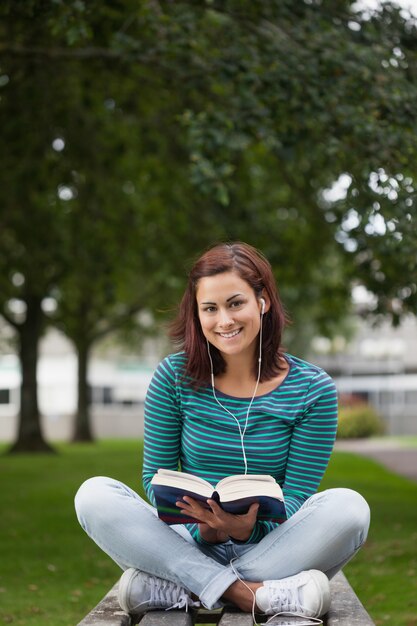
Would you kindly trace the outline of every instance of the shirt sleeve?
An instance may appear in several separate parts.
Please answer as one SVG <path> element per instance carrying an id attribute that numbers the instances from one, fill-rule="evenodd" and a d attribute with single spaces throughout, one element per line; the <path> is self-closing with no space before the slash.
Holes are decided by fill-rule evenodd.
<path id="1" fill-rule="evenodd" d="M 301 416 L 297 419 L 293 429 L 287 463 L 283 490 L 287 513 L 287 517 L 291 516 L 300 508 L 307 498 L 316 493 L 325 471 L 333 448 L 336 435 L 338 410 L 336 389 L 333 381 L 324 371 L 320 371 L 312 380 L 305 397 L 304 409 Z"/>
<path id="2" fill-rule="evenodd" d="M 176 383 L 176 373 L 168 357 L 159 364 L 148 388 L 145 403 L 144 452 L 142 478 L 144 489 L 149 500 L 155 505 L 155 501 L 152 487 L 150 481 L 159 468 L 177 470 L 180 456 L 181 434 L 181 413 L 177 396 L 178 390 Z"/>

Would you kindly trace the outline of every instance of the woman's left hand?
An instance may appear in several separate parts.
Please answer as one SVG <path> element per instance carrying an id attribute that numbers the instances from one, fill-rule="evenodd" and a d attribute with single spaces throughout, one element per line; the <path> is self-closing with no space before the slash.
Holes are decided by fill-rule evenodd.
<path id="1" fill-rule="evenodd" d="M 259 506 L 257 503 L 252 504 L 247 513 L 240 515 L 234 515 L 226 512 L 212 499 L 207 499 L 208 509 L 199 502 L 185 495 L 183 500 L 176 503 L 179 507 L 182 513 L 186 514 L 193 517 L 199 522 L 200 530 L 203 539 L 209 542 L 214 543 L 221 541 L 225 541 L 230 537 L 242 541 L 247 540 L 250 536 L 254 527 Z"/>

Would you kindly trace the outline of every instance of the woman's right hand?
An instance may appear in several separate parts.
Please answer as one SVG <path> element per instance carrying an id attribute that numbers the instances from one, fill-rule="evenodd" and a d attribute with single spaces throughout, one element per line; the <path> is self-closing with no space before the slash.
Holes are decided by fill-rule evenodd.
<path id="1" fill-rule="evenodd" d="M 184 496 L 183 500 L 176 502 L 182 513 L 192 517 L 202 526 L 202 538 L 211 543 L 216 543 L 223 542 L 230 538 L 240 541 L 246 541 L 250 536 L 255 525 L 257 517 L 257 512 L 259 507 L 259 503 L 253 503 L 246 514 L 236 515 L 225 512 L 218 503 L 211 499 L 206 500 L 209 508 L 204 507 L 201 503 L 188 496 Z"/>

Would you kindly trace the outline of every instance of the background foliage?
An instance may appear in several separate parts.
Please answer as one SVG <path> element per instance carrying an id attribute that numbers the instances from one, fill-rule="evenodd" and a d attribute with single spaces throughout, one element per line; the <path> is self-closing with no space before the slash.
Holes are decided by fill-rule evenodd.
<path id="1" fill-rule="evenodd" d="M 6 0 L 0 7 L 0 121 L 3 137 L 0 216 L 0 313 L 16 332 L 23 376 L 20 431 L 15 449 L 44 449 L 36 397 L 36 366 L 38 341 L 47 324 L 56 324 L 73 342 L 79 357 L 79 402 L 76 438 L 89 438 L 87 378 L 89 354 L 98 339 L 124 325 L 136 324 L 142 311 L 172 310 L 184 284 L 184 269 L 199 251 L 216 240 L 243 239 L 262 249 L 272 263 L 282 295 L 294 323 L 287 335 L 287 346 L 298 352 L 315 331 L 330 335 L 349 310 L 351 284 L 358 280 L 377 296 L 373 313 L 389 314 L 395 322 L 417 306 L 414 164 L 416 151 L 416 26 L 408 15 L 387 3 L 375 14 L 358 14 L 350 1 L 194 1 L 166 2 L 121 0 L 111 4 L 94 1 L 31 0 L 22 4 Z"/>
<path id="2" fill-rule="evenodd" d="M 338 424 L 337 439 L 361 438 L 365 438 L 384 434 L 385 429 L 382 417 L 369 405 L 365 403 L 360 403 L 353 406 L 344 406 L 340 407 L 338 415 Z"/>

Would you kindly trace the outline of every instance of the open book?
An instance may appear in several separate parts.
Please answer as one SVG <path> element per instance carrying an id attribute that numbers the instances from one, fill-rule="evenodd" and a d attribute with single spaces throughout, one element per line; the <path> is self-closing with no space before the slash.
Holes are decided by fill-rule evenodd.
<path id="1" fill-rule="evenodd" d="M 205 504 L 207 499 L 213 499 L 226 511 L 233 514 L 243 514 L 247 512 L 251 504 L 255 502 L 259 503 L 257 519 L 280 522 L 286 519 L 285 505 L 281 488 L 271 475 L 236 475 L 227 477 L 219 481 L 214 489 L 209 482 L 191 474 L 164 469 L 159 469 L 151 481 L 155 497 L 159 517 L 168 524 L 182 524 L 198 521 L 193 518 L 181 513 L 175 502 L 182 500 L 183 496 L 189 496 Z"/>

